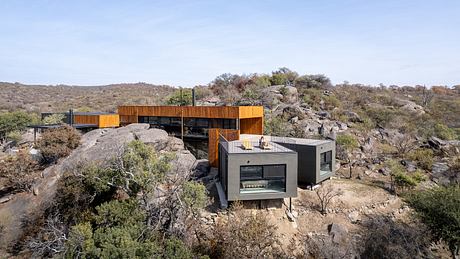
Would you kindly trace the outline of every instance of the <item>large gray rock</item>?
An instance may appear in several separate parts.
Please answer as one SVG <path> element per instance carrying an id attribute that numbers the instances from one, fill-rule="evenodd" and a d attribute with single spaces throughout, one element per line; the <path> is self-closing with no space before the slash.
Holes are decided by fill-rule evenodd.
<path id="1" fill-rule="evenodd" d="M 263 89 L 261 95 L 262 104 L 267 107 L 271 108 L 282 103 L 291 104 L 298 102 L 299 98 L 297 88 L 290 86 L 278 85 L 274 85 L 276 86 L 271 86 Z"/>
<path id="2" fill-rule="evenodd" d="M 340 224 L 334 223 L 333 223 L 328 226 L 329 234 L 332 238 L 333 243 L 338 244 L 343 244 L 347 242 L 347 239 L 348 231 L 346 227 Z"/>
<path id="3" fill-rule="evenodd" d="M 182 174 L 189 174 L 196 164 L 196 159 L 189 151 L 185 150 L 183 142 L 179 139 L 169 136 L 165 131 L 156 129 L 149 129 L 149 124 L 131 124 L 131 125 L 114 129 L 100 129 L 94 130 L 83 135 L 81 141 L 81 145 L 76 149 L 67 157 L 62 159 L 56 164 L 48 167 L 42 172 L 41 177 L 32 187 L 33 193 L 21 193 L 13 195 L 10 199 L 4 201 L 0 206 L 0 217 L 3 215 L 17 215 L 17 217 L 9 217 L 5 231 L 6 234 L 0 240 L 0 249 L 9 244 L 21 236 L 22 230 L 21 220 L 29 218 L 34 215 L 38 211 L 43 210 L 43 205 L 53 200 L 56 190 L 57 182 L 65 171 L 72 171 L 75 167 L 83 164 L 94 163 L 105 164 L 124 150 L 124 146 L 131 141 L 136 139 L 153 146 L 159 153 L 175 151 L 176 155 L 172 163 L 173 173 Z"/>

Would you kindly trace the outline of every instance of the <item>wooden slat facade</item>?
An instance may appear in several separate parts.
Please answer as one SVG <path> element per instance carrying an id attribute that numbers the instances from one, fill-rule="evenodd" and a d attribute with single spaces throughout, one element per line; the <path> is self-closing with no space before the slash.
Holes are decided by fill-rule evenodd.
<path id="1" fill-rule="evenodd" d="M 221 135 L 226 139 L 229 141 L 238 140 L 240 135 L 240 130 L 225 129 L 211 128 L 213 129 L 209 129 L 208 136 L 208 158 L 209 164 L 213 167 L 217 167 L 218 165 L 218 151 L 219 139 L 219 135 Z"/>
<path id="2" fill-rule="evenodd" d="M 166 117 L 172 117 L 220 119 L 233 119 L 237 120 L 237 129 L 222 129 L 218 128 L 210 121 L 208 135 L 208 158 L 211 166 L 217 166 L 218 162 L 218 153 L 219 133 L 230 141 L 239 139 L 239 134 L 263 134 L 264 120 L 264 110 L 262 106 L 118 106 L 118 112 L 121 125 L 125 125 L 139 122 L 139 116 Z"/>
<path id="3" fill-rule="evenodd" d="M 120 119 L 118 114 L 101 114 L 103 115 L 99 115 L 99 122 L 98 127 L 101 128 L 106 128 L 119 127 L 120 125 Z"/>
<path id="4" fill-rule="evenodd" d="M 240 119 L 240 130 L 241 134 L 252 134 L 263 135 L 264 125 L 263 117 L 261 118 L 254 118 Z"/>
<path id="5" fill-rule="evenodd" d="M 73 123 L 78 124 L 88 124 L 99 125 L 99 115 L 74 115 L 73 118 Z"/>
<path id="6" fill-rule="evenodd" d="M 239 117 L 240 119 L 255 118 L 260 118 L 264 116 L 264 110 L 262 106 L 238 106 L 239 112 Z"/>
<path id="7" fill-rule="evenodd" d="M 76 124 L 90 124 L 95 125 L 99 128 L 106 128 L 119 127 L 120 125 L 120 120 L 118 114 L 81 114 L 79 115 L 74 115 L 73 118 L 73 122 Z"/>
<path id="8" fill-rule="evenodd" d="M 122 123 L 128 123 L 133 121 L 133 118 L 127 116 L 148 116 L 171 117 L 205 118 L 226 118 L 230 119 L 247 118 L 263 117 L 263 107 L 259 106 L 118 106 L 118 112 Z"/>

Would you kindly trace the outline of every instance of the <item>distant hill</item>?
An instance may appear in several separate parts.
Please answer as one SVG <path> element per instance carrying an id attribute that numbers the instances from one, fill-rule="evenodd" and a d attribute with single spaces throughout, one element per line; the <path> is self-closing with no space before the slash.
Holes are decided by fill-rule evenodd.
<path id="1" fill-rule="evenodd" d="M 22 109 L 30 111 L 48 112 L 49 111 L 65 111 L 71 108 L 77 109 L 83 111 L 87 110 L 112 112 L 116 110 L 116 106 L 124 104 L 142 104 L 157 105 L 161 103 L 165 97 L 177 89 L 170 86 L 141 83 L 130 83 L 116 84 L 101 86 L 79 86 L 57 85 L 27 85 L 16 83 L 0 82 L 0 110 L 11 110 Z"/>

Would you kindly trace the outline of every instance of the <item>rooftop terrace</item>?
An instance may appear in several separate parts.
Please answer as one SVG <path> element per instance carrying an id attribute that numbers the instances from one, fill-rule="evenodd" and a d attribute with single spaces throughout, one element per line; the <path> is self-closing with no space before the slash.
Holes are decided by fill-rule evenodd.
<path id="1" fill-rule="evenodd" d="M 278 144 L 270 141 L 268 141 L 267 145 L 263 148 L 259 146 L 259 141 L 247 140 L 234 140 L 236 141 L 222 142 L 223 146 L 227 151 L 229 153 L 290 153 L 295 151 L 289 149 Z"/>
<path id="2" fill-rule="evenodd" d="M 271 142 L 283 143 L 298 144 L 314 146 L 325 144 L 330 142 L 330 140 L 310 139 L 297 138 L 287 137 L 280 137 L 264 135 L 264 139 Z M 262 135 L 246 134 L 241 134 L 239 139 L 247 139 L 251 141 L 258 141 L 258 139 L 260 139 Z"/>

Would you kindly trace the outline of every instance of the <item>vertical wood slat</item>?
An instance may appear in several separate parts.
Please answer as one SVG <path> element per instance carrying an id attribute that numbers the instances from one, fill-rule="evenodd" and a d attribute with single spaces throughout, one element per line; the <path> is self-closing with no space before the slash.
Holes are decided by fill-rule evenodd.
<path id="1" fill-rule="evenodd" d="M 99 115 L 99 122 L 98 127 L 101 128 L 118 127 L 120 124 L 120 119 L 118 114 L 101 114 L 103 115 Z"/>
<path id="2" fill-rule="evenodd" d="M 259 106 L 118 106 L 118 114 L 121 116 L 155 116 L 176 117 L 180 117 L 183 112 L 183 117 L 208 118 L 248 118 L 263 117 L 263 107 Z"/>
<path id="3" fill-rule="evenodd" d="M 263 118 L 249 118 L 245 119 L 240 119 L 240 128 L 241 134 L 253 134 L 262 135 L 263 133 Z"/>
<path id="4" fill-rule="evenodd" d="M 74 115 L 73 118 L 73 122 L 76 124 L 88 124 L 99 125 L 99 116 L 97 115 Z"/>
<path id="5" fill-rule="evenodd" d="M 213 167 L 217 167 L 218 165 L 218 151 L 219 139 L 219 135 L 221 135 L 226 139 L 229 141 L 238 140 L 239 138 L 240 132 L 239 130 L 229 129 L 225 129 L 213 128 L 208 130 L 208 158 L 209 164 Z"/>
<path id="6" fill-rule="evenodd" d="M 89 115 L 81 114 L 79 115 L 74 115 L 74 123 L 77 124 L 88 124 L 97 125 L 98 128 L 117 127 L 120 125 L 120 122 L 118 114 L 101 114 L 95 115 L 93 114 Z"/>

